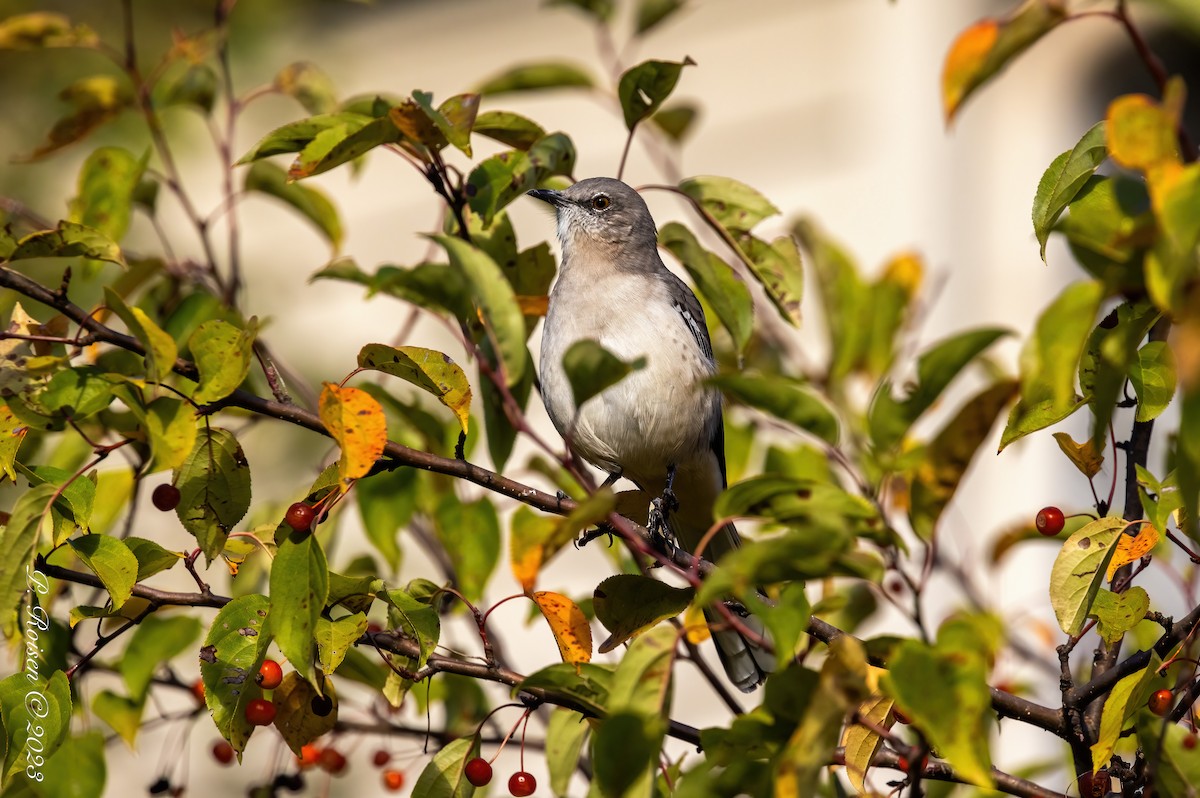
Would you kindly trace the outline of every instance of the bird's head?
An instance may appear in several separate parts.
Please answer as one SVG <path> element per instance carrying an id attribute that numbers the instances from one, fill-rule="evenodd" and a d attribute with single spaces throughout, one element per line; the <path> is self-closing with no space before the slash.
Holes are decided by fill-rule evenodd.
<path id="1" fill-rule="evenodd" d="M 573 259 L 593 254 L 617 257 L 624 251 L 656 251 L 657 237 L 654 222 L 642 197 L 631 186 L 612 178 L 590 178 L 578 182 L 563 191 L 544 189 L 531 190 L 528 194 L 555 207 L 558 234 L 565 256 Z"/>

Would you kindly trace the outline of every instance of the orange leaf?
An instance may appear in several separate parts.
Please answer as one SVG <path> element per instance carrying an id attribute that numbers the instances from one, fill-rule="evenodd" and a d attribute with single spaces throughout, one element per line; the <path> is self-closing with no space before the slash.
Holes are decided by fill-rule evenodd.
<path id="1" fill-rule="evenodd" d="M 711 631 L 703 614 L 703 609 L 697 605 L 693 604 L 688 606 L 684 616 L 684 627 L 688 641 L 694 645 L 699 645 L 711 637 Z"/>
<path id="2" fill-rule="evenodd" d="M 1175 133 L 1176 121 L 1167 110 L 1150 97 L 1143 94 L 1131 94 L 1119 97 L 1110 104 L 1106 116 L 1106 143 L 1111 157 L 1121 166 L 1146 172 L 1161 166 L 1179 163 L 1179 157 Z"/>
<path id="3" fill-rule="evenodd" d="M 1003 20 L 985 19 L 966 29 L 951 46 L 943 66 L 942 87 L 944 113 L 947 124 L 951 121 L 961 105 L 972 93 L 989 80 L 1026 49 L 1068 17 L 1060 0 L 1026 0 L 1016 11 Z"/>
<path id="4" fill-rule="evenodd" d="M 520 506 L 513 515 L 510 539 L 510 564 L 515 578 L 526 593 L 532 590 L 546 555 L 545 541 L 552 535 L 557 525 L 556 520 L 534 512 L 526 506 Z"/>
<path id="5" fill-rule="evenodd" d="M 387 424 L 382 408 L 376 400 L 364 391 L 351 387 L 341 388 L 331 383 L 326 383 L 319 399 L 319 414 L 321 421 L 342 450 L 339 466 L 342 490 L 346 490 L 350 482 L 367 474 L 374 463 L 380 458 L 387 440 Z"/>
<path id="6" fill-rule="evenodd" d="M 961 103 L 969 93 L 981 80 L 981 71 L 998 38 L 999 26 L 996 20 L 986 19 L 975 24 L 963 31 L 951 46 L 943 66 L 942 85 L 944 111 L 947 121 L 952 119 Z"/>
<path id="7" fill-rule="evenodd" d="M 542 317 L 546 315 L 548 310 L 548 296 L 544 295 L 533 296 L 527 295 L 517 295 L 516 299 L 521 312 L 524 316 L 537 317 Z"/>
<path id="8" fill-rule="evenodd" d="M 586 617 L 577 605 L 568 598 L 560 594 L 548 591 L 538 591 L 532 597 L 548 622 L 557 642 L 563 661 L 577 666 L 581 663 L 590 662 L 592 654 L 592 640 L 591 629 Z"/>
<path id="9" fill-rule="evenodd" d="M 1136 535 L 1121 534 L 1106 573 L 1106 580 L 1111 581 L 1117 569 L 1124 565 L 1138 560 L 1152 549 L 1158 542 L 1160 538 L 1158 530 L 1152 524 L 1143 524 Z"/>

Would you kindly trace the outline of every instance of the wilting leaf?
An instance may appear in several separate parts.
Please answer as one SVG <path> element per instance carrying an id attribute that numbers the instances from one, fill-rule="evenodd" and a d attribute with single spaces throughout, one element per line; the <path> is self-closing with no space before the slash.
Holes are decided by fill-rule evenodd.
<path id="1" fill-rule="evenodd" d="M 592 655 L 592 641 L 591 630 L 587 618 L 575 603 L 565 596 L 549 591 L 538 591 L 533 594 L 533 599 L 548 623 L 554 636 L 564 662 L 575 664 L 589 662 Z"/>
<path id="2" fill-rule="evenodd" d="M 441 403 L 454 412 L 464 433 L 468 431 L 471 399 L 472 395 L 469 383 L 463 370 L 445 354 L 433 350 L 410 346 L 395 348 L 381 344 L 368 344 L 361 349 L 358 356 L 358 364 L 360 368 L 376 370 L 408 381 L 438 398 Z"/>
<path id="3" fill-rule="evenodd" d="M 1104 579 L 1107 567 L 1116 550 L 1116 545 L 1128 523 L 1120 517 L 1105 517 L 1090 523 L 1065 540 L 1052 568 L 1050 587 L 1051 602 L 1060 626 L 1068 634 L 1077 634 L 1091 610 L 1092 605 Z"/>
<path id="4" fill-rule="evenodd" d="M 341 489 L 345 491 L 354 480 L 366 475 L 370 469 L 381 456 L 387 440 L 387 427 L 386 418 L 379 403 L 365 391 L 351 387 L 341 388 L 332 383 L 325 383 L 319 402 L 319 413 L 322 423 L 341 448 L 339 467 Z"/>
<path id="5" fill-rule="evenodd" d="M 594 590 L 593 601 L 596 617 L 611 634 L 599 647 L 600 654 L 611 651 L 634 636 L 668 618 L 674 617 L 687 608 L 696 592 L 691 588 L 675 588 L 656 579 L 636 574 L 618 574 L 603 580 Z"/>

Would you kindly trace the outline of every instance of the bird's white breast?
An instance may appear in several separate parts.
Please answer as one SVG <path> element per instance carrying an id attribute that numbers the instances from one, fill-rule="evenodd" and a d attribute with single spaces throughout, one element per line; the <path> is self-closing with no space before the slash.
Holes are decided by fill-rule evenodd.
<path id="1" fill-rule="evenodd" d="M 611 270 L 598 274 L 564 273 L 552 292 L 542 343 L 540 369 L 544 401 L 554 425 L 583 457 L 608 472 L 620 469 L 636 482 L 661 480 L 669 464 L 683 465 L 709 453 L 715 394 L 700 383 L 712 373 L 713 366 L 704 356 L 661 279 Z M 645 357 L 647 365 L 584 403 L 577 419 L 571 390 L 562 366 L 562 357 L 573 342 L 590 338 L 626 362 Z"/>

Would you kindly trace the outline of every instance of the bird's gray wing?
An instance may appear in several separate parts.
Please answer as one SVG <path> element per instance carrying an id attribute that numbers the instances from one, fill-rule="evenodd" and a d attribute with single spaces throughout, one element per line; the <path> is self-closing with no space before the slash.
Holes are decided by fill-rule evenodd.
<path id="1" fill-rule="evenodd" d="M 715 366 L 715 359 L 703 309 L 694 293 L 682 280 L 672 273 L 667 272 L 667 284 L 673 306 L 681 317 L 708 361 Z M 720 471 L 722 487 L 727 486 L 724 431 L 719 401 L 716 408 L 717 418 L 713 420 L 710 445 L 716 457 Z"/>

